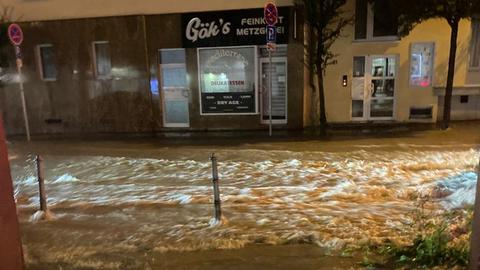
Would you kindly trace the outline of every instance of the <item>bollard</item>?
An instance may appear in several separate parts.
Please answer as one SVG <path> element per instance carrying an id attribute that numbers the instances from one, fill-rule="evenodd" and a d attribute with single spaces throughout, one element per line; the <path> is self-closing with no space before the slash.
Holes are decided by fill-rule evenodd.
<path id="1" fill-rule="evenodd" d="M 480 270 L 480 161 L 477 170 L 477 177 L 476 194 L 472 226 L 472 232 L 470 242 L 470 257 L 469 270 Z"/>
<path id="2" fill-rule="evenodd" d="M 218 180 L 217 159 L 214 153 L 212 153 L 210 157 L 210 159 L 212 162 L 212 180 L 213 184 L 214 200 L 214 210 L 215 208 L 214 215 L 215 219 L 217 222 L 221 221 L 221 208 L 220 193 Z"/>
<path id="3" fill-rule="evenodd" d="M 47 210 L 47 205 L 45 192 L 44 179 L 43 160 L 43 158 L 39 155 L 36 156 L 37 174 L 39 187 L 40 207 L 40 211 L 42 211 L 46 212 Z"/>

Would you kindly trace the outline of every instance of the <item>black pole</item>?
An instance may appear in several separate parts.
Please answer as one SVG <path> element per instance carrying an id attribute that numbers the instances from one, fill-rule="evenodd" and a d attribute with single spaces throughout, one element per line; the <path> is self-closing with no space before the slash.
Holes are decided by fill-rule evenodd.
<path id="1" fill-rule="evenodd" d="M 40 211 L 42 211 L 46 212 L 47 210 L 47 206 L 45 190 L 44 181 L 43 161 L 42 157 L 39 155 L 36 156 L 37 174 L 39 187 L 40 207 Z"/>
<path id="2" fill-rule="evenodd" d="M 212 180 L 213 184 L 214 200 L 214 216 L 216 220 L 216 221 L 220 221 L 222 213 L 221 212 L 221 208 L 220 193 L 218 180 L 217 159 L 214 153 L 212 153 L 210 157 L 210 159 L 212 162 Z"/>

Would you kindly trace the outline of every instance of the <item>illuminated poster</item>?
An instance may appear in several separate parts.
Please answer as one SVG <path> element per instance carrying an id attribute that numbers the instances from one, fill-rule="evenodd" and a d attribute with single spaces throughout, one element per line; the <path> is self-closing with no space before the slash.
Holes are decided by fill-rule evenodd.
<path id="1" fill-rule="evenodd" d="M 432 85 L 433 60 L 434 58 L 434 43 L 413 43 L 411 47 L 410 64 L 410 85 L 413 86 L 427 87 Z"/>
<path id="2" fill-rule="evenodd" d="M 201 106 L 203 114 L 214 113 L 256 113 L 255 90 L 256 90 L 255 75 L 255 47 L 233 47 L 231 48 L 206 48 L 198 49 L 199 61 L 199 74 L 201 98 Z"/>

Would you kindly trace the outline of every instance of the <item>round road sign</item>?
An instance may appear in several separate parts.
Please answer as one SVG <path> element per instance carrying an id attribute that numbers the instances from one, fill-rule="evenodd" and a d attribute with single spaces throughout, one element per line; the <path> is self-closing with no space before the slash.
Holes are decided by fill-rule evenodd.
<path id="1" fill-rule="evenodd" d="M 264 17 L 265 21 L 268 25 L 272 26 L 276 24 L 278 19 L 278 11 L 276 5 L 273 3 L 268 3 L 265 5 L 264 12 Z"/>
<path id="2" fill-rule="evenodd" d="M 10 40 L 13 45 L 18 46 L 23 42 L 23 33 L 21 27 L 17 24 L 10 24 L 8 28 L 8 35 Z"/>

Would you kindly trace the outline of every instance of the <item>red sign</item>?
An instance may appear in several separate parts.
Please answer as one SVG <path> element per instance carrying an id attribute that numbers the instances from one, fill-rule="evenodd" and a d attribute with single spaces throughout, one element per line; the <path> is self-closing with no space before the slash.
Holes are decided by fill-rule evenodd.
<path id="1" fill-rule="evenodd" d="M 23 33 L 21 27 L 17 24 L 10 24 L 8 28 L 8 35 L 10 40 L 13 45 L 18 46 L 23 42 Z"/>
<path id="2" fill-rule="evenodd" d="M 268 3 L 265 5 L 264 12 L 264 17 L 266 24 L 272 26 L 276 24 L 278 19 L 278 11 L 276 5 L 273 3 Z"/>

